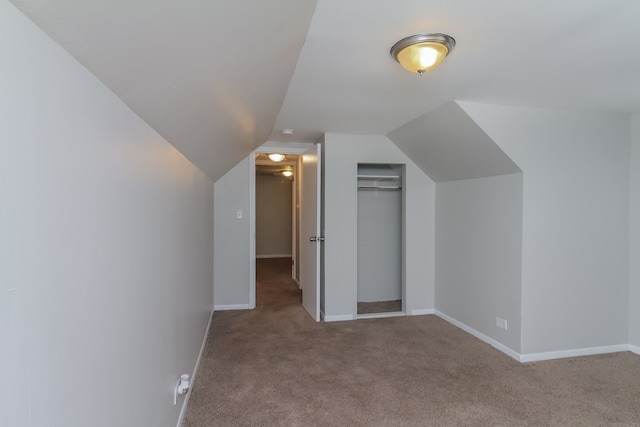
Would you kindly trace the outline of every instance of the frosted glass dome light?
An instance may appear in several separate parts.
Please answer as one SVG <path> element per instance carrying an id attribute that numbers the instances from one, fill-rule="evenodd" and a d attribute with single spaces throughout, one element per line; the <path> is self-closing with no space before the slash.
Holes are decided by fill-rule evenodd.
<path id="1" fill-rule="evenodd" d="M 456 43 L 454 38 L 449 35 L 442 33 L 420 33 L 404 38 L 393 45 L 390 51 L 391 56 L 407 70 L 411 72 L 415 72 L 421 75 L 428 71 L 437 67 L 452 50 Z"/>
<path id="2" fill-rule="evenodd" d="M 284 154 L 276 153 L 272 153 L 268 155 L 269 159 L 274 162 L 281 162 L 283 159 L 284 161 L 285 156 Z"/>

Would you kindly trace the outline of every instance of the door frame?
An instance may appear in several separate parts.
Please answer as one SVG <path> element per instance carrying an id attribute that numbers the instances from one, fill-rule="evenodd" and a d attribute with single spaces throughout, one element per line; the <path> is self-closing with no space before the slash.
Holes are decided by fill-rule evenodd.
<path id="1" fill-rule="evenodd" d="M 252 309 L 256 307 L 256 154 L 277 152 L 283 154 L 302 155 L 316 144 L 310 143 L 290 143 L 268 142 L 262 146 L 257 148 L 251 153 L 249 165 L 249 203 L 250 223 L 249 236 L 250 241 L 249 256 L 249 274 L 250 278 L 249 285 L 249 308 Z M 296 166 L 296 174 L 301 173 Z M 299 199 L 294 202 L 299 203 Z M 292 246 L 292 251 L 296 249 Z M 300 261 L 296 259 L 296 264 Z M 294 179 L 299 179 L 295 176 Z M 299 239 L 299 236 L 294 237 Z"/>

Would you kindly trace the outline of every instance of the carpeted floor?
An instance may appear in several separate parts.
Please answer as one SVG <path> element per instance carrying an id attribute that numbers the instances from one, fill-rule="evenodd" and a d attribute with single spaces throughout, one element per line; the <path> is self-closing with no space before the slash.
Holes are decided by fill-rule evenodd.
<path id="1" fill-rule="evenodd" d="M 357 302 L 357 314 L 372 314 L 381 313 L 402 312 L 402 300 L 395 300 L 393 301 L 362 302 Z"/>
<path id="2" fill-rule="evenodd" d="M 640 426 L 640 357 L 631 353 L 622 353 L 521 364 L 436 316 L 395 317 L 330 323 L 316 323 L 300 306 L 301 293 L 290 280 L 290 260 L 258 260 L 257 309 L 249 311 L 216 312 L 185 418 L 183 427 L 241 426 Z"/>

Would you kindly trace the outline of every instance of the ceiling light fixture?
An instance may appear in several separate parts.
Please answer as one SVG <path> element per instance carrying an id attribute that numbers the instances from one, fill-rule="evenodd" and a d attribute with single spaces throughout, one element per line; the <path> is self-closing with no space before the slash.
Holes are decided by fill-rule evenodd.
<path id="1" fill-rule="evenodd" d="M 282 170 L 282 175 L 286 177 L 291 177 L 293 174 L 294 173 L 290 170 L 284 170 L 283 172 Z"/>
<path id="2" fill-rule="evenodd" d="M 285 156 L 284 154 L 276 153 L 272 153 L 268 155 L 269 159 L 274 162 L 281 162 L 283 159 L 284 161 Z"/>
<path id="3" fill-rule="evenodd" d="M 390 51 L 392 57 L 398 62 L 407 70 L 411 72 L 416 72 L 421 75 L 425 72 L 436 68 L 452 50 L 456 43 L 454 38 L 447 34 L 441 33 L 420 33 L 402 39 L 393 45 Z"/>
<path id="4" fill-rule="evenodd" d="M 282 135 L 292 135 L 294 134 L 294 130 L 292 129 L 282 129 L 281 131 Z"/>

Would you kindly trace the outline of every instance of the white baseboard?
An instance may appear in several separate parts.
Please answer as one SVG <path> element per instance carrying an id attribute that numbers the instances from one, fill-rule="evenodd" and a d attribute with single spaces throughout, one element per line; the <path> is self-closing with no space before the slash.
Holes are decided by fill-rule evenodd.
<path id="1" fill-rule="evenodd" d="M 292 254 L 274 254 L 272 255 L 256 255 L 256 258 L 264 259 L 277 258 L 292 258 Z"/>
<path id="2" fill-rule="evenodd" d="M 346 314 L 344 315 L 323 315 L 323 319 L 326 323 L 327 322 L 346 321 L 355 320 L 356 318 L 357 317 L 351 314 Z"/>
<path id="3" fill-rule="evenodd" d="M 619 352 L 628 351 L 632 351 L 629 345 L 624 344 L 618 345 L 594 347 L 558 351 L 524 354 L 520 355 L 520 362 L 530 362 L 541 361 L 565 358 L 582 356 L 586 356 Z"/>
<path id="4" fill-rule="evenodd" d="M 493 339 L 437 310 L 435 310 L 435 315 L 467 332 L 490 345 L 521 363 L 541 361 L 573 357 L 585 356 L 630 351 L 636 354 L 640 355 L 640 347 L 625 344 L 585 348 L 557 351 L 536 353 L 522 354 L 518 353 L 506 346 Z"/>
<path id="5" fill-rule="evenodd" d="M 191 384 L 190 389 L 185 398 L 183 402 L 178 421 L 177 427 L 181 427 L 185 416 L 191 394 L 192 389 L 195 382 L 198 371 L 202 358 L 211 326 L 213 318 L 213 314 L 215 310 L 212 309 L 201 346 L 191 377 Z"/>
<path id="6" fill-rule="evenodd" d="M 247 310 L 253 308 L 248 304 L 237 304 L 233 305 L 215 305 L 214 308 L 215 311 L 237 310 Z"/>
<path id="7" fill-rule="evenodd" d="M 435 309 L 415 309 L 410 311 L 410 315 L 412 316 L 425 315 L 430 315 L 435 314 Z"/>
<path id="8" fill-rule="evenodd" d="M 376 313 L 358 314 L 357 317 L 358 320 L 363 319 L 383 318 L 396 317 L 400 317 L 405 316 L 405 312 L 384 312 L 382 313 Z"/>
<path id="9" fill-rule="evenodd" d="M 436 309 L 434 314 L 470 334 L 483 341 L 516 360 L 521 362 L 521 355 L 508 347 L 472 328 L 456 320 L 437 310 Z"/>

